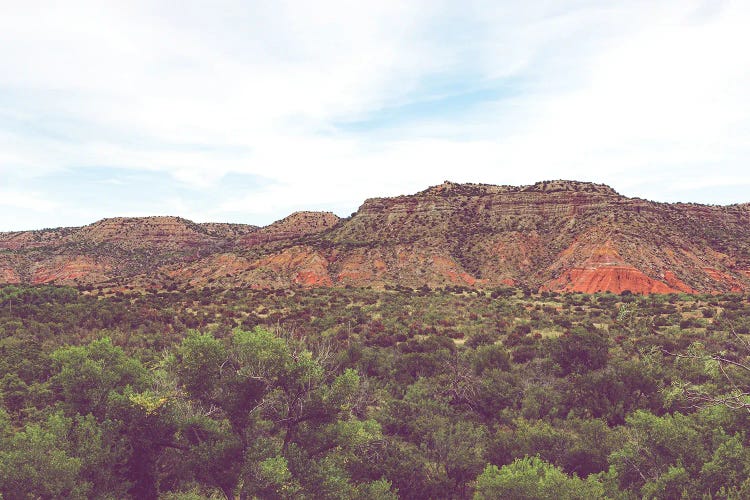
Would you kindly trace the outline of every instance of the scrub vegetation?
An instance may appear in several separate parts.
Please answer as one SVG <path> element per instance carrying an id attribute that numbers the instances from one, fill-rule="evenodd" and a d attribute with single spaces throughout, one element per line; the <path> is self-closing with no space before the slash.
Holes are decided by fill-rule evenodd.
<path id="1" fill-rule="evenodd" d="M 3 498 L 332 498 L 504 498 L 619 499 L 642 498 L 750 498 L 750 398 L 750 305 L 747 295 L 534 294 L 517 289 L 341 288 L 261 290 L 212 287 L 143 293 L 47 286 L 7 286 L 0 288 L 0 489 Z"/>

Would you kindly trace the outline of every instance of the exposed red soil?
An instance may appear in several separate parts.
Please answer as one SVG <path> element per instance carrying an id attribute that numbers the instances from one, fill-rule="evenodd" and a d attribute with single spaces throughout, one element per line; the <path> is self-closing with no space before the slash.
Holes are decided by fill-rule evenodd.
<path id="1" fill-rule="evenodd" d="M 695 289 L 686 284 L 682 281 L 678 279 L 672 271 L 666 271 L 664 274 L 664 279 L 667 285 L 672 288 L 680 291 L 685 293 L 692 294 L 698 293 Z"/>
<path id="2" fill-rule="evenodd" d="M 730 291 L 735 292 L 740 292 L 744 291 L 745 287 L 738 280 L 733 277 L 714 268 L 703 268 L 704 271 L 714 280 L 724 285 L 729 287 Z"/>
<path id="3" fill-rule="evenodd" d="M 329 286 L 333 285 L 328 269 L 328 262 L 321 254 L 310 247 L 304 246 L 295 246 L 261 259 L 253 263 L 251 267 L 256 270 L 269 271 L 275 275 L 291 277 L 293 283 L 305 286 Z"/>
<path id="4" fill-rule="evenodd" d="M 189 265 L 176 267 L 164 270 L 165 274 L 170 277 L 190 281 L 194 283 L 204 282 L 209 279 L 218 279 L 223 277 L 236 275 L 245 271 L 251 267 L 251 263 L 246 258 L 230 253 L 215 255 Z"/>
<path id="5" fill-rule="evenodd" d="M 106 279 L 106 273 L 109 267 L 90 258 L 83 256 L 78 256 L 71 259 L 59 257 L 37 266 L 33 273 L 31 280 L 31 284 L 44 284 L 49 283 L 70 284 L 80 281 L 102 281 Z"/>
<path id="6" fill-rule="evenodd" d="M 338 264 L 338 272 L 336 276 L 336 281 L 345 284 L 351 284 L 358 285 L 362 283 L 372 282 L 382 277 L 388 267 L 382 259 L 374 259 L 370 261 L 364 251 L 359 251 L 344 257 Z"/>
<path id="7" fill-rule="evenodd" d="M 542 290 L 562 292 L 572 292 L 591 293 L 604 292 L 621 293 L 625 291 L 640 294 L 663 293 L 676 293 L 682 291 L 663 282 L 649 277 L 641 271 L 631 266 L 606 266 L 597 268 L 576 268 L 566 271 L 556 279 L 543 286 Z"/>
<path id="8" fill-rule="evenodd" d="M 15 284 L 21 284 L 21 278 L 15 270 L 11 268 L 0 268 L 0 283 Z"/>
<path id="9" fill-rule="evenodd" d="M 472 276 L 468 273 L 462 270 L 460 266 L 452 259 L 442 256 L 434 255 L 436 256 L 432 256 L 432 264 L 437 273 L 445 277 L 453 284 L 465 286 L 473 286 L 477 283 L 477 279 Z"/>

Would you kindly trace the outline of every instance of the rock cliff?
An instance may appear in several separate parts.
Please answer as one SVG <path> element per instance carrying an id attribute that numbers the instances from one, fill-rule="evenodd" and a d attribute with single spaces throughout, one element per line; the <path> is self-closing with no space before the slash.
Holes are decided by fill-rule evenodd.
<path id="1" fill-rule="evenodd" d="M 750 290 L 750 205 L 716 206 L 660 203 L 625 197 L 606 185 L 569 181 L 549 181 L 527 186 L 443 183 L 413 195 L 369 199 L 347 220 L 325 212 L 299 212 L 265 227 L 230 224 L 198 224 L 176 217 L 124 218 L 106 219 L 84 227 L 0 234 L 0 282 L 14 282 L 141 286 L 151 288 L 170 286 L 195 287 L 207 285 L 273 288 L 293 286 L 458 286 L 476 287 L 521 286 L 536 290 L 567 292 L 703 293 Z"/>

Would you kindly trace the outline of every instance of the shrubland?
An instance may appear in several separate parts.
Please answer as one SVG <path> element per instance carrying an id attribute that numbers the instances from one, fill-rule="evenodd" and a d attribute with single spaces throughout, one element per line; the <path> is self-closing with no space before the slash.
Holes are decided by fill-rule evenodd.
<path id="1" fill-rule="evenodd" d="M 509 288 L 478 290 L 455 287 L 441 289 L 392 287 L 386 290 L 347 288 L 267 290 L 207 288 L 144 292 L 40 286 L 0 287 L 0 488 L 3 498 L 566 498 L 750 498 L 749 387 L 750 304 L 747 295 L 538 294 Z"/>

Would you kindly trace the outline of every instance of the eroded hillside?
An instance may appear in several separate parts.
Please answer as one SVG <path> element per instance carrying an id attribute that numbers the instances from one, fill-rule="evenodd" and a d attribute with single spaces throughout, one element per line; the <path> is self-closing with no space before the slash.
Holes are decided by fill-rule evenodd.
<path id="1" fill-rule="evenodd" d="M 122 218 L 106 219 L 84 227 L 0 234 L 0 281 L 8 283 L 48 283 L 155 288 L 204 286 L 208 282 L 228 287 L 279 288 L 294 286 L 461 286 L 476 287 L 519 286 L 535 290 L 587 292 L 684 293 L 742 291 L 750 288 L 750 209 L 749 205 L 717 206 L 659 203 L 621 196 L 609 186 L 571 181 L 554 181 L 525 186 L 444 183 L 413 195 L 366 200 L 353 216 L 344 220 L 329 212 L 299 212 L 263 228 L 234 224 L 198 224 L 176 217 Z"/>

